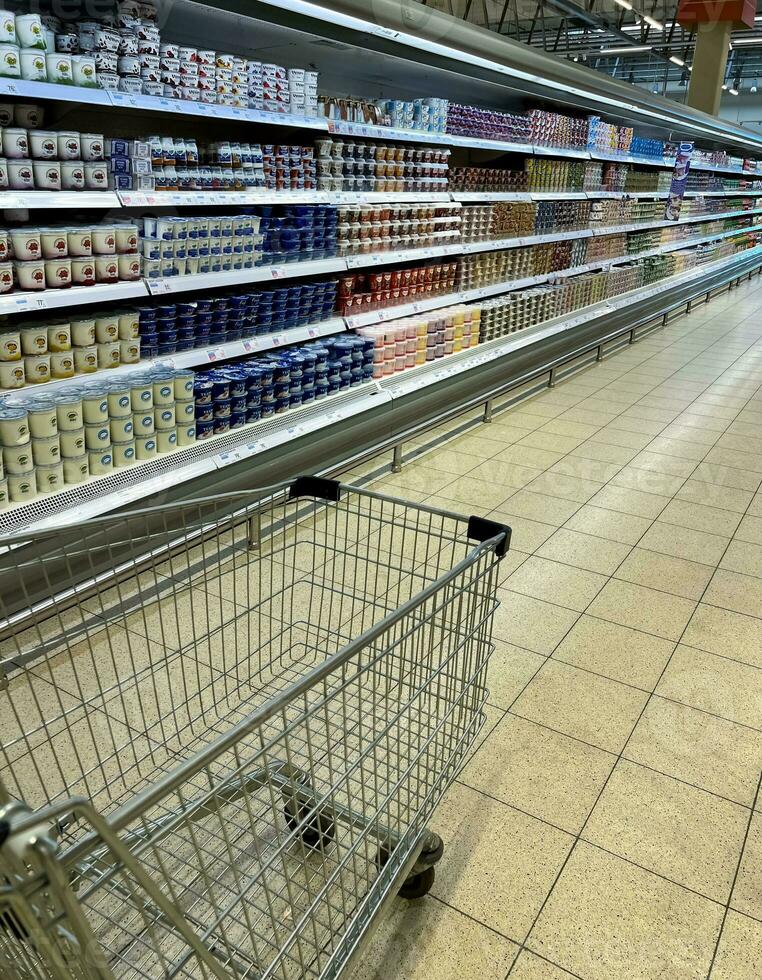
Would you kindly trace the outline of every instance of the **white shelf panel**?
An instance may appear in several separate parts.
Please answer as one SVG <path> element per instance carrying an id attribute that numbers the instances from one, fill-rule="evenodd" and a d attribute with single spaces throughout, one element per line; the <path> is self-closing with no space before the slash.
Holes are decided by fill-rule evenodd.
<path id="1" fill-rule="evenodd" d="M 182 100 L 109 91 L 105 93 L 108 97 L 108 103 L 115 108 L 125 108 L 146 111 L 166 112 L 178 115 L 231 120 L 243 122 L 327 131 L 326 119 L 321 116 L 305 116 L 287 113 L 276 113 L 253 109 L 233 107 Z"/>
<path id="2" fill-rule="evenodd" d="M 591 154 L 587 149 L 567 148 L 557 148 L 545 146 L 535 146 L 524 146 L 524 152 L 530 155 L 541 156 L 550 156 L 562 158 L 581 159 L 591 159 Z"/>
<path id="3" fill-rule="evenodd" d="M 431 258 L 464 254 L 465 246 L 461 243 L 424 247 L 413 249 L 347 256 L 345 260 L 347 269 L 356 269 L 388 264 L 423 260 Z"/>
<path id="4" fill-rule="evenodd" d="M 448 191 L 428 192 L 328 192 L 329 203 L 340 205 L 369 205 L 379 203 L 429 203 L 434 204 L 451 203 L 452 197 Z"/>
<path id="5" fill-rule="evenodd" d="M 530 196 L 531 200 L 535 202 L 562 200 L 585 200 L 588 196 L 586 192 L 566 191 L 552 192 L 554 191 L 531 191 Z"/>
<path id="6" fill-rule="evenodd" d="M 267 205 L 279 203 L 290 204 L 329 204 L 329 192 L 319 191 L 281 191 L 251 190 L 243 192 L 232 191 L 218 192 L 197 191 L 193 192 L 180 192 L 158 191 L 154 192 L 124 191 L 117 192 L 122 207 L 179 207 L 188 206 Z"/>
<path id="7" fill-rule="evenodd" d="M 100 105 L 107 106 L 111 104 L 108 93 L 102 89 L 81 87 L 70 85 L 61 85 L 45 82 L 28 81 L 20 79 L 0 78 L 0 95 L 7 96 L 17 96 L 36 100 L 40 99 L 45 100 L 67 101 L 93 105 Z"/>
<path id="8" fill-rule="evenodd" d="M 74 286 L 67 289 L 9 293 L 0 296 L 0 315 L 65 308 L 73 306 L 118 300 L 145 298 L 148 294 L 145 282 L 141 280 L 136 282 L 124 282 L 83 287 Z"/>
<path id="9" fill-rule="evenodd" d="M 157 296 L 185 292 L 200 289 L 209 289 L 244 284 L 275 281 L 300 276 L 310 276 L 335 272 L 346 271 L 345 259 L 336 257 L 277 265 L 264 265 L 246 269 L 152 280 L 146 282 L 150 295 Z"/>
<path id="10" fill-rule="evenodd" d="M 530 202 L 532 198 L 529 192 L 473 192 L 453 191 L 449 194 L 452 200 L 464 203 L 503 202 L 507 201 Z"/>
<path id="11" fill-rule="evenodd" d="M 464 254 L 470 254 L 487 251 L 499 250 L 573 239 L 591 237 L 595 233 L 590 229 L 579 229 L 581 230 L 544 235 L 536 235 L 517 238 L 500 239 L 489 241 L 481 241 L 464 243 L 459 246 L 459 250 Z"/>
<path id="12" fill-rule="evenodd" d="M 37 190 L 28 192 L 10 191 L 0 191 L 0 209 L 36 209 L 59 208 L 63 209 L 88 208 L 98 208 L 111 209 L 120 207 L 120 200 L 115 192 L 103 191 L 41 191 Z"/>

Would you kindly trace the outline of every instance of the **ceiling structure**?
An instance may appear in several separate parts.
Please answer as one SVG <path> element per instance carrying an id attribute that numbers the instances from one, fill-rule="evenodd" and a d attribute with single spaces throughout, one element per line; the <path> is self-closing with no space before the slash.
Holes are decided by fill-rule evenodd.
<path id="1" fill-rule="evenodd" d="M 677 0 L 419 0 L 423 3 L 479 26 L 578 62 L 622 80 L 675 99 L 684 100 L 695 48 L 695 35 L 676 23 Z M 754 30 L 735 31 L 732 35 L 725 81 L 727 95 L 762 93 L 762 15 L 756 15 Z"/>

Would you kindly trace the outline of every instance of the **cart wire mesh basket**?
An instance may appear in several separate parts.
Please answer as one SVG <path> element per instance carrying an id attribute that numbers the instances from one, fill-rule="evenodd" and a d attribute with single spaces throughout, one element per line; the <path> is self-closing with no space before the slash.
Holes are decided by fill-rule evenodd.
<path id="1" fill-rule="evenodd" d="M 65 535 L 59 529 L 3 540 L 0 570 L 0 976 L 12 978 L 321 978 L 338 976 L 362 947 L 375 916 L 395 893 L 420 896 L 430 888 L 443 843 L 425 824 L 460 767 L 482 723 L 499 561 L 509 545 L 510 529 L 483 518 L 467 518 L 310 476 L 291 484 L 142 510 L 91 521 Z"/>

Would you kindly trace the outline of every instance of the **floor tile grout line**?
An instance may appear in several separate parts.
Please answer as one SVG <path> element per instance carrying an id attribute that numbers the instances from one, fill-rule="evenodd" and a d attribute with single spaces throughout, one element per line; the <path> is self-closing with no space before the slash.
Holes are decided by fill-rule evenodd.
<path id="1" fill-rule="evenodd" d="M 727 901 L 724 910 L 713 953 L 707 974 L 707 980 L 710 980 L 712 974 L 719 949 L 725 925 L 730 909 L 733 895 L 742 864 L 746 846 L 759 799 L 762 785 L 762 771 L 758 782 L 754 800 L 747 824 Z"/>

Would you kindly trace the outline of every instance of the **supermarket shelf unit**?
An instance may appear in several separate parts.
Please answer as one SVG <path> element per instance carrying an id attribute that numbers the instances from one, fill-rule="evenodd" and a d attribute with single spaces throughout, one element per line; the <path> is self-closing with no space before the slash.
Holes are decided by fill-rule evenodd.
<path id="1" fill-rule="evenodd" d="M 206 486 L 231 489 L 250 472 L 253 462 L 269 477 L 284 466 L 283 451 L 286 446 L 298 455 L 301 470 L 326 470 L 318 439 L 327 437 L 351 449 L 356 458 L 369 454 L 375 445 L 425 430 L 431 421 L 418 413 L 421 396 L 446 382 L 448 389 L 443 405 L 450 399 L 450 415 L 460 410 L 456 406 L 489 401 L 527 378 L 527 356 L 531 378 L 539 378 L 559 366 L 655 321 L 669 311 L 753 272 L 762 267 L 762 244 L 748 251 L 695 268 L 677 276 L 477 346 L 433 363 L 428 363 L 393 376 L 345 390 L 324 401 L 311 403 L 106 476 L 94 478 L 49 497 L 42 497 L 3 513 L 3 530 L 6 534 L 61 527 L 117 510 L 184 487 L 186 492 L 202 478 L 207 477 Z M 343 329 L 342 321 L 325 321 L 323 336 Z M 262 351 L 268 349 L 268 338 L 256 338 Z M 180 354 L 172 362 L 179 367 L 188 365 Z M 305 337 L 293 331 L 292 343 Z M 519 366 L 517 354 L 524 354 Z"/>
<path id="2" fill-rule="evenodd" d="M 652 323 L 665 312 L 757 270 L 762 264 L 762 246 L 755 237 L 753 247 L 623 295 L 379 381 L 370 382 L 159 457 L 12 508 L 0 515 L 0 534 L 68 524 L 155 498 L 173 499 L 273 482 L 304 470 L 329 471 L 497 395 L 521 379 L 535 378 L 597 345 Z M 37 293 L 10 293 L 0 297 L 0 314 L 9 315 L 232 286 L 326 275 L 390 264 L 693 224 L 694 235 L 658 247 L 550 273 L 484 286 L 161 358 L 158 363 L 181 368 L 210 364 L 508 292 L 756 231 L 760 224 L 701 235 L 701 223 L 758 215 L 762 209 L 692 215 L 678 222 L 660 220 L 519 237 L 261 266 L 238 271 Z M 597 106 L 590 87 L 587 104 L 576 68 L 564 67 L 577 81 L 535 78 L 469 50 L 418 42 L 399 27 L 367 23 L 357 3 L 358 17 L 294 0 L 255 0 L 239 19 L 266 24 L 270 40 L 280 31 L 318 57 L 321 53 L 309 31 L 346 42 L 371 59 L 393 53 L 392 66 L 425 67 L 447 87 L 462 68 L 457 91 L 494 105 L 496 85 L 532 94 L 539 90 L 574 112 L 613 107 L 613 116 L 637 120 L 652 133 L 682 133 L 713 146 L 724 145 L 717 121 L 639 94 L 626 105 L 616 102 L 622 94 L 612 88 Z M 159 113 L 199 121 L 223 121 L 272 129 L 274 143 L 284 130 L 410 143 L 549 158 L 611 161 L 671 171 L 675 159 L 554 146 L 542 146 L 341 121 L 0 78 L 0 96 L 55 102 L 147 116 L 152 127 Z M 0 192 L 0 209 L 28 211 L 52 208 L 115 210 L 266 205 L 275 203 L 328 204 L 421 203 L 457 205 L 506 201 L 527 202 L 611 199 L 666 199 L 665 191 L 607 191 L 596 189 L 510 192 L 344 193 L 328 191 L 123 192 Z M 212 30 L 237 2 L 206 5 L 176 0 L 171 18 L 201 9 Z M 728 127 L 727 140 L 732 153 L 747 152 L 762 159 L 762 138 Z M 762 165 L 726 166 L 701 161 L 691 170 L 762 179 Z M 762 194 L 762 181 L 749 188 L 687 192 L 686 197 L 750 197 Z M 388 0 L 381 0 L 373 12 L 379 21 L 392 16 Z M 145 369 L 152 361 L 110 371 L 109 377 Z M 330 45 L 322 50 L 321 73 L 334 54 Z M 441 58 L 442 65 L 431 67 L 426 59 Z M 71 382 L 50 382 L 47 391 Z M 357 92 L 363 85 L 349 75 Z"/>

